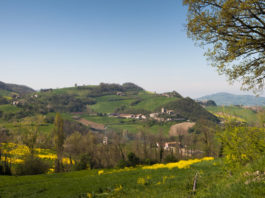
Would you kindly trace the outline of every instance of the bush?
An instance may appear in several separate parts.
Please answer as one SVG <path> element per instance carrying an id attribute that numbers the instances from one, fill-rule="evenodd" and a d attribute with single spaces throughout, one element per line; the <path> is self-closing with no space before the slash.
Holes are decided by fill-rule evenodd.
<path id="1" fill-rule="evenodd" d="M 0 105 L 4 104 L 8 104 L 9 103 L 7 99 L 3 97 L 0 96 Z"/>
<path id="2" fill-rule="evenodd" d="M 141 164 L 150 165 L 154 165 L 152 164 L 160 163 L 156 160 L 147 158 L 147 159 L 142 160 Z"/>
<path id="3" fill-rule="evenodd" d="M 50 168 L 48 163 L 47 163 L 43 160 L 34 156 L 30 155 L 26 156 L 23 163 L 19 165 L 15 168 L 15 174 L 18 175 L 33 175 L 46 173 L 48 170 Z"/>
<path id="4" fill-rule="evenodd" d="M 53 124 L 54 122 L 54 120 L 55 116 L 53 115 L 47 115 L 45 118 L 45 122 L 48 123 Z"/>
<path id="5" fill-rule="evenodd" d="M 174 162 L 178 162 L 179 160 L 173 155 L 167 155 L 164 160 L 166 164 L 167 163 Z"/>
<path id="6" fill-rule="evenodd" d="M 120 160 L 117 165 L 117 168 L 124 168 L 129 166 L 131 165 L 127 162 L 129 161 L 124 160 Z"/>
<path id="7" fill-rule="evenodd" d="M 88 154 L 84 154 L 83 156 L 82 154 L 80 161 L 76 163 L 76 165 L 72 168 L 75 170 L 84 170 L 90 168 L 90 156 Z"/>
<path id="8" fill-rule="evenodd" d="M 130 153 L 129 153 L 127 157 L 128 157 L 128 161 L 129 165 L 135 167 L 138 163 L 139 165 L 140 159 L 132 152 Z"/>
<path id="9" fill-rule="evenodd" d="M 223 153 L 225 157 L 226 163 L 232 166 L 232 167 L 241 166 L 254 161 L 260 158 L 265 155 L 265 129 L 261 128 L 242 126 L 227 126 L 220 136 L 223 147 Z"/>

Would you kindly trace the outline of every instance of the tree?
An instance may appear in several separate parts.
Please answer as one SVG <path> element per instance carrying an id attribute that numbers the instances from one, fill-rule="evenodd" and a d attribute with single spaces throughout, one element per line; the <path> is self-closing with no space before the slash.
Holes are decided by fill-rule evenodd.
<path id="1" fill-rule="evenodd" d="M 214 67 L 216 67 L 220 74 L 225 74 L 231 82 L 238 80 L 242 80 L 242 90 L 253 90 L 256 94 L 264 88 L 265 68 L 265 2 L 262 0 L 183 0 L 184 5 L 188 5 L 188 16 L 187 31 L 188 35 L 196 41 L 200 41 L 200 44 L 210 46 L 206 54 Z"/>
<path id="2" fill-rule="evenodd" d="M 31 156 L 32 155 L 33 157 L 34 153 L 34 148 L 35 148 L 37 144 L 37 140 L 39 136 L 39 129 L 40 125 L 44 122 L 44 117 L 40 115 L 33 117 L 25 118 L 23 122 L 22 121 L 19 130 L 19 134 L 21 134 L 21 137 L 22 143 L 28 147 Z"/>
<path id="3" fill-rule="evenodd" d="M 64 146 L 63 148 L 65 137 L 63 127 L 63 120 L 58 112 L 55 117 L 54 126 L 53 134 L 54 136 L 54 142 L 57 155 L 57 160 L 55 162 L 55 172 L 61 172 L 63 170 L 63 166 L 62 161 Z"/>
<path id="4" fill-rule="evenodd" d="M 225 126 L 225 130 L 220 133 L 220 139 L 223 145 L 223 153 L 226 157 L 225 162 L 233 167 L 238 167 L 236 166 L 244 165 L 250 162 L 253 162 L 264 157 L 265 153 L 265 128 L 263 127 L 258 128 L 258 127 L 239 126 L 235 126 L 231 123 Z"/>

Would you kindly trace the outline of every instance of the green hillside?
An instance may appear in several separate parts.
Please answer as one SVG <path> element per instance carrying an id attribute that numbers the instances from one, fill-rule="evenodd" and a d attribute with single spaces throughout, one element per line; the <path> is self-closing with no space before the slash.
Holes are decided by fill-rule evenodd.
<path id="1" fill-rule="evenodd" d="M 16 106 L 9 104 L 0 105 L 0 111 L 2 115 L 0 118 L 1 123 L 18 121 L 26 117 L 40 114 L 48 116 L 48 121 L 53 119 L 55 112 L 59 112 L 65 117 L 72 122 L 77 122 L 71 118 L 76 113 L 85 119 L 97 123 L 102 124 L 110 130 L 117 131 L 122 131 L 126 130 L 129 132 L 136 133 L 140 131 L 147 131 L 155 133 L 163 132 L 167 134 L 171 126 L 179 122 L 174 120 L 174 115 L 170 116 L 171 122 L 164 122 L 150 121 L 148 117 L 150 113 L 161 112 L 161 108 L 165 107 L 176 112 L 176 118 L 180 119 L 195 121 L 202 119 L 207 119 L 218 123 L 218 119 L 195 102 L 189 98 L 184 98 L 175 91 L 163 94 L 157 94 L 145 91 L 140 87 L 132 83 L 124 83 L 123 85 L 115 84 L 108 84 L 102 83 L 99 85 L 78 86 L 58 89 L 44 89 L 34 93 L 22 96 L 15 101 L 19 103 Z M 143 114 L 148 118 L 145 120 L 126 119 L 115 117 L 110 117 L 109 114 Z M 43 127 L 45 132 L 52 127 L 53 122 L 46 123 L 51 126 L 47 127 Z M 10 126 L 8 123 L 4 126 Z"/>
<path id="2" fill-rule="evenodd" d="M 258 116 L 257 112 L 254 112 L 254 111 L 250 109 L 246 109 L 241 107 L 235 106 L 223 106 L 225 107 L 219 106 L 210 106 L 205 108 L 212 113 L 216 114 L 217 113 L 225 113 L 225 114 L 241 118 L 250 124 L 255 124 L 258 120 Z"/>
<path id="3" fill-rule="evenodd" d="M 122 106 L 124 106 L 131 109 L 143 109 L 151 112 L 155 111 L 158 107 L 162 106 L 172 101 L 175 101 L 179 99 L 177 98 L 169 98 L 155 94 L 151 94 L 147 92 L 143 91 L 140 92 L 132 95 L 124 96 L 110 95 L 98 97 L 96 99 L 97 103 L 94 105 L 88 106 L 92 109 L 97 112 L 106 113 L 114 113 L 116 109 Z"/>

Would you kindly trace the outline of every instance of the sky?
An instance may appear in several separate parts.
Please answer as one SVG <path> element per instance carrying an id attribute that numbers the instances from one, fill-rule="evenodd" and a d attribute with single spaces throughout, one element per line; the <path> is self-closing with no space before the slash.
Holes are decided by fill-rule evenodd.
<path id="1" fill-rule="evenodd" d="M 238 94 L 249 94 L 240 90 L 240 83 L 231 85 L 227 82 L 226 77 L 218 75 L 216 69 L 211 67 L 204 56 L 205 49 L 196 46 L 192 40 L 187 37 L 185 28 L 187 8 L 183 6 L 181 0 L 22 0 L 0 0 L 0 81 L 26 85 L 38 90 L 42 88 L 58 88 L 74 86 L 75 82 L 79 85 L 88 84 L 133 82 L 147 90 L 158 93 L 175 90 L 184 96 L 196 98 L 205 95 L 220 92 L 228 92 Z"/>

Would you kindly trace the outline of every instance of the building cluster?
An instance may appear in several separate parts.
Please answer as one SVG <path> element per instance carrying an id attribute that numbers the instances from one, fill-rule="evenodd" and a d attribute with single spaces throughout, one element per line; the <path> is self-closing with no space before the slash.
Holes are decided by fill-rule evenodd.
<path id="1" fill-rule="evenodd" d="M 144 120 L 148 118 L 159 121 L 171 121 L 174 119 L 170 118 L 164 118 L 160 116 L 162 115 L 166 115 L 170 116 L 174 115 L 174 111 L 172 110 L 168 110 L 164 108 L 162 108 L 160 113 L 156 112 L 154 113 L 150 113 L 148 116 L 143 114 L 110 114 L 107 116 L 112 117 L 116 117 L 120 118 L 133 119 Z M 179 120 L 185 120 L 183 119 L 176 119 Z M 175 118 L 174 120 L 176 120 Z"/>

